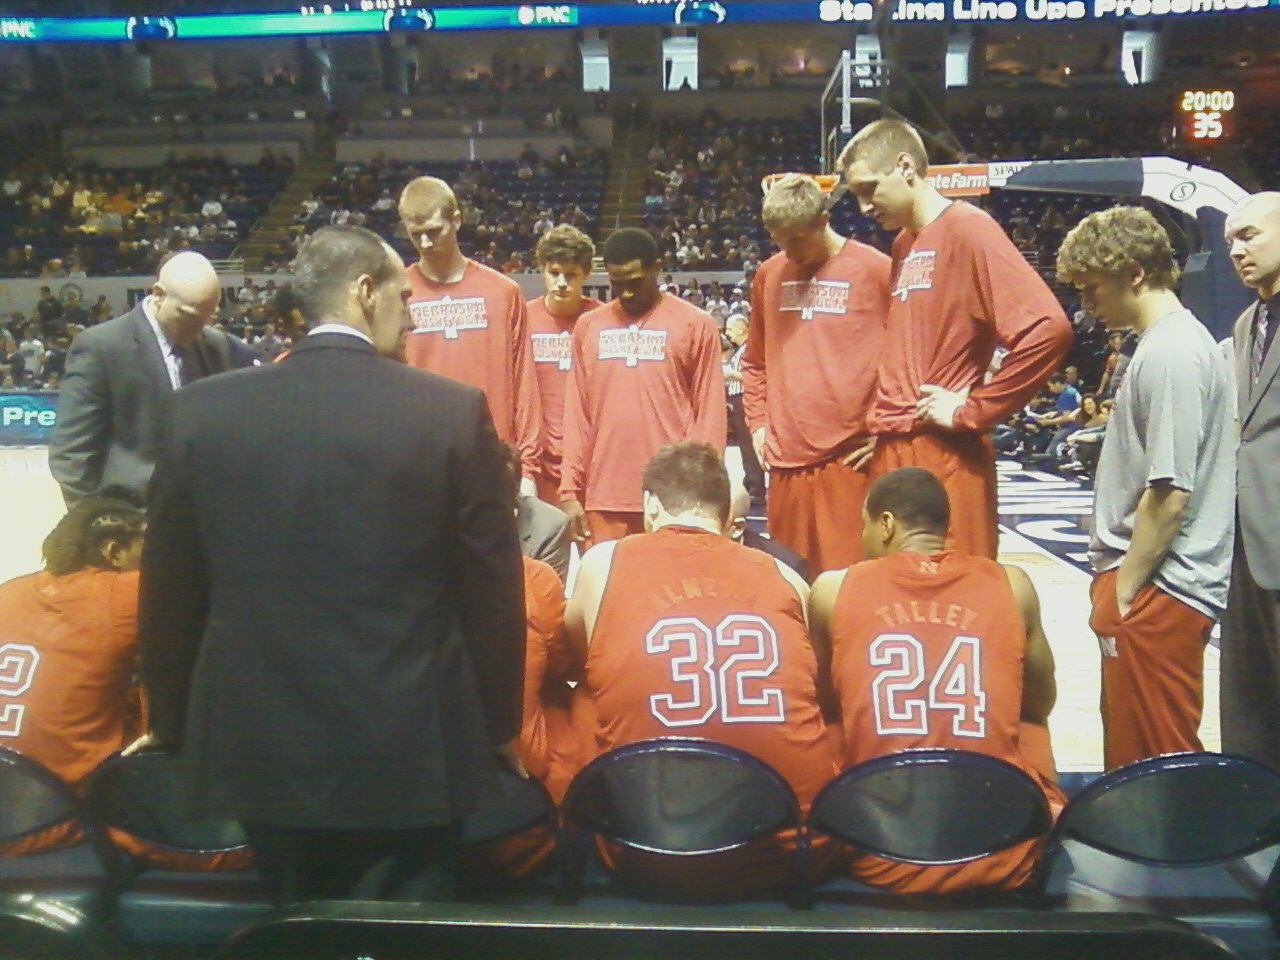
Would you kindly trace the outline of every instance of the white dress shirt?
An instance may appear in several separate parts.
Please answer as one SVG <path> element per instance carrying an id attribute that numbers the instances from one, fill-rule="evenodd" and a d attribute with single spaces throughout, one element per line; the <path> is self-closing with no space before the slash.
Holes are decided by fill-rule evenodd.
<path id="1" fill-rule="evenodd" d="M 160 325 L 156 316 L 153 298 L 149 296 L 142 301 L 142 309 L 144 314 L 149 322 L 160 348 L 172 388 L 176 390 L 182 385 L 182 361 L 174 346 L 170 342 Z"/>

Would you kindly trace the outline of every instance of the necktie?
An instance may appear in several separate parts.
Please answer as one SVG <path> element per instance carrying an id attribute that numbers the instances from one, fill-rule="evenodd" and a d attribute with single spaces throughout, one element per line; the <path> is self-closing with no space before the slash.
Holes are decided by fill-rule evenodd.
<path id="1" fill-rule="evenodd" d="M 181 347 L 174 354 L 178 369 L 180 386 L 188 385 L 198 377 L 196 361 L 191 347 Z"/>
<path id="2" fill-rule="evenodd" d="M 1265 303 L 1260 305 L 1257 316 L 1253 337 L 1251 355 L 1251 375 L 1254 382 L 1258 379 L 1265 356 L 1267 348 L 1268 331 L 1270 320 L 1268 307 Z"/>

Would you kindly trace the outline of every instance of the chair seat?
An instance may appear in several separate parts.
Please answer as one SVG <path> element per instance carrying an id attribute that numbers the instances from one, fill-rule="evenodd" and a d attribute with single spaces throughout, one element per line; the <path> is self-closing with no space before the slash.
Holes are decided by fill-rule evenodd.
<path id="1" fill-rule="evenodd" d="M 0 893 L 33 894 L 72 906 L 86 915 L 97 916 L 107 879 L 102 865 L 89 843 L 81 843 L 74 846 L 45 853 L 0 859 Z"/>
<path id="2" fill-rule="evenodd" d="M 262 919 L 273 907 L 255 872 L 199 873 L 153 870 L 142 874 L 118 899 L 116 913 L 121 932 L 129 942 L 152 944 L 217 944 L 244 925 Z"/>

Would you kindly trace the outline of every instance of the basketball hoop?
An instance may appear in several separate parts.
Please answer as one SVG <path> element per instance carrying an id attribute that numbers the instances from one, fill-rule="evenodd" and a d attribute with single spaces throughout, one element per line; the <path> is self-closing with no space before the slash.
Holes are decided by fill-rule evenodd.
<path id="1" fill-rule="evenodd" d="M 846 189 L 841 176 L 836 174 L 815 174 L 803 173 L 798 175 L 806 176 L 816 182 L 828 199 L 826 203 L 828 210 L 842 197 Z M 781 172 L 768 174 L 762 177 L 761 184 L 762 194 L 767 196 L 779 180 L 790 174 Z"/>

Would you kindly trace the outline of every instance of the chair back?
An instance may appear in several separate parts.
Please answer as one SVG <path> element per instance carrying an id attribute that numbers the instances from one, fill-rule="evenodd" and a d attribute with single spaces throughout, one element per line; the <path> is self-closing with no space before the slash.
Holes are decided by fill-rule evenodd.
<path id="1" fill-rule="evenodd" d="M 481 809 L 465 818 L 461 841 L 464 845 L 483 844 L 499 841 L 539 826 L 553 828 L 556 824 L 556 811 L 554 802 L 544 786 L 533 776 L 522 778 L 505 766 L 499 773 L 502 796 L 499 802 Z"/>
<path id="2" fill-rule="evenodd" d="M 787 782 L 767 764 L 740 750 L 707 741 L 676 738 L 661 738 L 628 744 L 596 758 L 575 777 L 566 795 L 563 810 L 566 826 L 580 825 L 619 844 L 641 850 L 672 855 L 691 855 L 726 851 L 800 823 L 799 805 Z"/>
<path id="3" fill-rule="evenodd" d="M 914 749 L 875 758 L 845 771 L 818 792 L 808 818 L 809 829 L 831 835 L 860 851 L 896 861 L 927 865 L 958 864 L 978 859 L 1048 833 L 1053 822 L 1043 790 L 1027 774 L 1001 759 L 966 751 L 950 749 Z"/>
<path id="4" fill-rule="evenodd" d="M 1196 752 L 1174 754 L 1143 760 L 1113 771 L 1093 782 L 1068 804 L 1058 821 L 1055 840 L 1071 839 L 1120 858 L 1154 866 L 1201 866 L 1232 861 L 1280 841 L 1280 772 L 1262 763 L 1240 756 Z"/>
<path id="5" fill-rule="evenodd" d="M 99 766 L 87 781 L 85 793 L 85 811 L 95 824 L 117 829 L 155 846 L 181 852 L 213 854 L 246 848 L 247 839 L 239 823 L 229 820 L 191 819 L 183 809 L 181 760 L 177 755 L 160 752 L 143 752 L 129 756 L 114 756 Z"/>
<path id="6" fill-rule="evenodd" d="M 74 823 L 80 819 L 81 809 L 79 800 L 67 784 L 41 764 L 10 749 L 0 747 L 0 846 L 9 845 L 59 825 Z"/>

